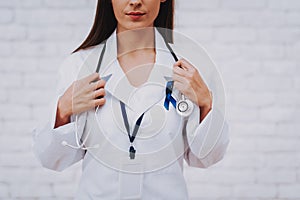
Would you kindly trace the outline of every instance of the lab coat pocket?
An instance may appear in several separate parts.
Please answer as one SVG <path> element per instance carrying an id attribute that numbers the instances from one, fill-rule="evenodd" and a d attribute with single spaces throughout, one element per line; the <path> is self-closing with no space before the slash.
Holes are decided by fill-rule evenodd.
<path id="1" fill-rule="evenodd" d="M 129 161 L 123 163 L 122 166 L 122 171 L 119 172 L 119 191 L 120 199 L 134 200 L 136 199 L 137 200 L 142 198 L 142 189 L 143 183 L 144 173 L 140 172 L 143 170 L 143 164 L 139 163 L 134 160 L 127 160 Z M 138 173 L 134 173 L 131 171 L 134 171 Z"/>

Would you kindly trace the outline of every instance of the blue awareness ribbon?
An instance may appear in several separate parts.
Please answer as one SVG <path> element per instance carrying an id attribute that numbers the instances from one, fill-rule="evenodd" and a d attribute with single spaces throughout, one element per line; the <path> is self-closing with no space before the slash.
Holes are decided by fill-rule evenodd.
<path id="1" fill-rule="evenodd" d="M 171 93 L 172 95 L 173 86 L 174 82 L 172 81 L 168 81 L 166 87 L 166 95 L 164 103 L 164 108 L 165 106 L 166 110 L 169 110 L 169 105 L 170 101 L 171 103 L 174 107 L 175 109 L 176 107 L 176 100 L 172 97 Z"/>

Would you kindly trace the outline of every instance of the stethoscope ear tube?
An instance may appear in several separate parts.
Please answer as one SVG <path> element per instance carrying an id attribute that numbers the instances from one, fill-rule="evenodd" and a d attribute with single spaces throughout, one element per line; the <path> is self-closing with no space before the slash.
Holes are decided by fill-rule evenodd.
<path id="1" fill-rule="evenodd" d="M 184 94 L 181 94 L 181 100 L 178 101 L 176 105 L 176 112 L 180 115 L 184 117 L 187 117 L 192 114 L 194 107 L 193 102 L 186 98 Z M 176 63 L 178 60 L 178 58 L 171 47 L 170 46 L 166 40 L 165 39 L 165 43 L 167 47 L 171 53 Z M 173 80 L 172 83 L 172 84 L 174 84 Z M 173 85 L 172 86 L 171 88 L 173 88 Z"/>

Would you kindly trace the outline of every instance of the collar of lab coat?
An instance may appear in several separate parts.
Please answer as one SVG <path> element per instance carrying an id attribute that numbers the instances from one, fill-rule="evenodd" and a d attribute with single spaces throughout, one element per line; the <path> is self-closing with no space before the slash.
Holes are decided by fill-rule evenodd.
<path id="1" fill-rule="evenodd" d="M 147 110 L 156 103 L 162 99 L 165 95 L 165 89 L 167 81 L 171 80 L 172 74 L 172 66 L 175 61 L 174 60 L 170 52 L 166 46 L 163 38 L 155 27 L 155 42 L 156 54 L 155 63 L 152 69 L 149 77 L 146 83 L 137 88 L 131 85 L 127 79 L 125 74 L 121 68 L 117 59 L 117 40 L 116 29 L 114 32 L 108 39 L 106 42 L 106 48 L 101 65 L 100 72 L 100 77 L 108 77 L 105 88 L 107 92 L 108 92 L 116 98 L 124 103 L 132 110 L 141 114 Z M 136 97 L 142 97 L 141 99 L 137 99 Z M 144 102 L 141 105 L 140 101 Z"/>

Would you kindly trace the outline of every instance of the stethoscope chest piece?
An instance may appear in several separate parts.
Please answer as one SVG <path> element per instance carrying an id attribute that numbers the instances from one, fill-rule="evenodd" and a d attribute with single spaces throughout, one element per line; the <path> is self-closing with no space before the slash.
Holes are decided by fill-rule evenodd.
<path id="1" fill-rule="evenodd" d="M 176 112 L 180 115 L 184 117 L 186 117 L 190 115 L 191 115 L 192 112 L 194 107 L 193 102 L 188 99 L 185 98 L 184 95 L 182 95 L 182 99 L 179 101 L 178 102 L 176 106 Z"/>

